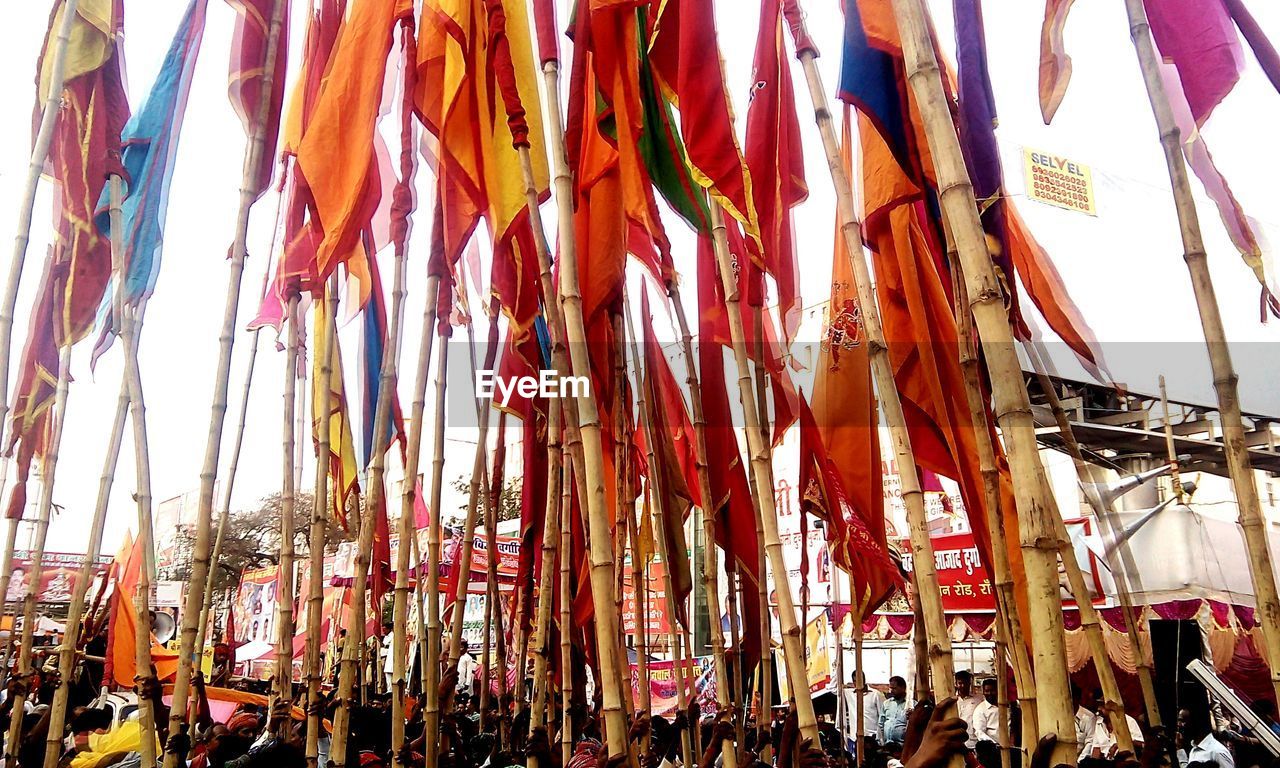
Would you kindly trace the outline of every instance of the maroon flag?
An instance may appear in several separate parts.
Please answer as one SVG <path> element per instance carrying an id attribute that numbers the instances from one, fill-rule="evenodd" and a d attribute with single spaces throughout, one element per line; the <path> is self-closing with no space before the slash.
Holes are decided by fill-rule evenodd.
<path id="1" fill-rule="evenodd" d="M 261 133 L 264 143 L 256 168 L 252 187 L 256 200 L 270 184 L 279 136 L 281 110 L 283 102 L 288 56 L 288 36 L 289 0 L 227 0 L 237 14 L 233 35 L 228 88 L 228 96 L 243 125 L 247 138 Z M 267 71 L 268 48 L 271 44 L 270 27 L 277 3 L 284 3 L 282 22 L 275 41 L 276 48 L 271 69 L 271 91 L 263 111 L 263 93 Z"/>

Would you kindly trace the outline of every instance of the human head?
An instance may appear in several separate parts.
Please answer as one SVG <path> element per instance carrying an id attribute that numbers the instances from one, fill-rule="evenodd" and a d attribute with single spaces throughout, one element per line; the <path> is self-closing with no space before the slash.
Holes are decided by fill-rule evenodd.
<path id="1" fill-rule="evenodd" d="M 900 676 L 892 676 L 889 680 L 889 697 L 898 700 L 903 700 L 906 696 L 906 682 L 904 678 Z"/>
<path id="2" fill-rule="evenodd" d="M 996 704 L 998 697 L 997 681 L 993 678 L 986 678 L 982 684 L 982 692 L 986 701 L 991 704 Z"/>
<path id="3" fill-rule="evenodd" d="M 1184 699 L 1184 706 L 1179 711 L 1177 719 L 1177 729 L 1188 749 L 1192 745 L 1201 741 L 1211 730 L 1210 721 L 1207 703 L 1196 696 L 1189 696 Z"/>
<path id="4" fill-rule="evenodd" d="M 257 737 L 260 727 L 260 717 L 254 712 L 241 712 L 234 715 L 227 721 L 226 726 L 230 733 L 240 738 L 252 741 Z"/>
<path id="5" fill-rule="evenodd" d="M 960 670 L 954 673 L 954 690 L 958 698 L 966 698 L 970 696 L 972 692 L 972 675 L 970 671 L 966 670 Z"/>

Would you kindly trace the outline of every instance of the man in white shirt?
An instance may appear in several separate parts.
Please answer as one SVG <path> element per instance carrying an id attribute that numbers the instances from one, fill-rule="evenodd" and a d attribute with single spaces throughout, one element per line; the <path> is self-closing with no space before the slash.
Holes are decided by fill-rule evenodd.
<path id="1" fill-rule="evenodd" d="M 866 687 L 862 682 L 862 676 L 860 671 L 855 671 L 853 678 L 852 685 L 846 689 L 845 700 L 848 715 L 847 720 L 851 731 L 845 735 L 848 741 L 854 742 L 856 738 L 856 724 L 858 691 L 866 689 L 862 694 L 862 729 L 864 738 L 868 738 L 878 742 L 880 718 L 884 697 L 878 690 Z"/>
<path id="2" fill-rule="evenodd" d="M 996 679 L 987 679 L 982 682 L 983 699 L 973 711 L 969 729 L 970 739 L 974 741 L 976 755 L 985 768 L 998 768 L 1001 762 L 1000 751 L 1003 746 L 999 736 L 999 715 L 997 685 Z"/>
<path id="3" fill-rule="evenodd" d="M 966 669 L 955 672 L 953 684 L 957 708 L 957 716 L 969 726 L 969 737 L 966 742 L 966 748 L 972 749 L 976 746 L 972 727 L 973 721 L 973 713 L 984 700 L 980 693 L 973 691 L 972 680 L 972 674 Z"/>
<path id="4" fill-rule="evenodd" d="M 1080 750 L 1079 757 L 1087 757 L 1086 749 L 1097 727 L 1098 716 L 1094 709 L 1094 703 L 1092 699 L 1086 700 L 1082 690 L 1073 683 L 1071 687 L 1072 701 L 1076 708 L 1074 716 L 1077 748 Z"/>
<path id="5" fill-rule="evenodd" d="M 1082 757 L 1092 757 L 1111 760 L 1117 751 L 1117 743 L 1110 718 L 1104 715 L 1099 715 L 1094 732 L 1084 745 L 1081 753 Z M 1129 732 L 1136 748 L 1140 748 L 1145 743 L 1143 734 L 1137 721 L 1126 713 L 1125 717 Z"/>
<path id="6" fill-rule="evenodd" d="M 1182 748 L 1178 750 L 1179 763 L 1184 768 L 1203 768 L 1208 765 L 1217 768 L 1234 768 L 1234 760 L 1229 750 L 1214 737 L 1210 729 L 1207 703 L 1197 709 L 1182 708 L 1179 712 L 1177 722 L 1178 733 L 1181 738 Z"/>
<path id="7" fill-rule="evenodd" d="M 469 644 L 467 640 L 460 639 L 460 654 L 457 669 L 458 673 L 457 690 L 461 692 L 472 693 L 478 667 L 478 663 L 469 651 Z"/>

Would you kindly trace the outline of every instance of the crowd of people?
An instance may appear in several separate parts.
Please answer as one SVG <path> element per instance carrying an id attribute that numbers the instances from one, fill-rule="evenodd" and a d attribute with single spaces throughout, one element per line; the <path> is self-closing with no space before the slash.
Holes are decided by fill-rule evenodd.
<path id="1" fill-rule="evenodd" d="M 724 743 L 735 744 L 738 768 L 958 768 L 957 758 L 969 768 L 1018 768 L 1022 765 L 1020 707 L 1014 698 L 1002 709 L 995 678 L 977 679 L 967 670 L 955 674 L 953 695 L 936 706 L 927 698 L 911 700 L 905 679 L 891 676 L 886 686 L 867 688 L 854 680 L 845 690 L 862 692 L 846 702 L 845 718 L 821 713 L 818 745 L 801 738 L 794 704 L 773 708 L 767 721 L 759 724 L 755 712 L 700 713 L 697 702 L 668 718 L 636 711 L 630 716 L 628 756 L 608 758 L 598 703 L 580 695 L 567 714 L 553 705 L 547 726 L 530 730 L 527 687 L 521 696 L 478 696 L 474 656 L 464 652 L 465 670 L 447 670 L 437 688 L 442 720 L 438 744 L 426 744 L 423 697 L 410 695 L 405 702 L 405 747 L 393 755 L 390 686 L 380 685 L 383 675 L 366 675 L 350 714 L 344 755 L 334 755 L 332 728 L 338 704 L 332 685 L 311 713 L 320 715 L 317 768 L 333 765 L 357 768 L 421 768 L 430 749 L 439 768 L 509 768 L 536 759 L 538 768 L 660 768 L 722 768 Z M 216 719 L 203 675 L 194 677 L 196 710 L 191 729 L 169 734 L 169 711 L 161 684 L 152 676 L 139 682 L 138 695 L 154 711 L 159 759 L 173 752 L 187 768 L 304 768 L 307 737 L 306 690 L 296 685 L 294 701 L 269 703 L 270 682 L 227 678 L 226 658 L 215 666 L 214 679 L 246 693 L 242 701 Z M 1135 749 L 1121 751 L 1100 692 L 1073 687 L 1077 760 L 1081 768 L 1273 768 L 1277 763 L 1260 737 L 1226 717 L 1203 696 L 1187 696 L 1171 734 L 1149 726 L 1141 713 L 1125 716 Z M 131 707 L 107 706 L 88 685 L 73 684 L 65 734 L 49 739 L 50 710 L 60 679 L 50 664 L 28 678 L 10 677 L 0 703 L 0 726 L 7 732 L 13 717 L 21 718 L 18 768 L 43 767 L 48 743 L 59 743 L 58 768 L 142 768 L 142 731 Z M 1031 755 L 1028 768 L 1052 768 L 1049 757 L 1056 740 L 1048 738 Z M 1258 700 L 1252 711 L 1278 735 L 1274 706 Z M 21 712 L 13 712 L 19 694 L 25 699 Z"/>

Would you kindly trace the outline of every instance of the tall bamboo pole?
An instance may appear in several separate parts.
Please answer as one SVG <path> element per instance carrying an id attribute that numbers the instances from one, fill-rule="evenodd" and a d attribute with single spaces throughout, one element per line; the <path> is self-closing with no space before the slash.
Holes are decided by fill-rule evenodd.
<path id="1" fill-rule="evenodd" d="M 283 397 L 282 483 L 280 531 L 281 537 L 278 580 L 280 597 L 277 603 L 276 692 L 279 701 L 292 702 L 293 652 L 293 640 L 295 632 L 294 600 L 295 560 L 295 536 L 296 478 L 294 471 L 295 433 L 297 402 L 296 376 L 300 337 L 298 309 L 299 297 L 296 293 L 289 298 L 287 316 L 289 326 L 285 368 L 285 383 Z M 282 722 L 280 736 L 285 737 L 292 723 L 287 719 Z"/>
<path id="2" fill-rule="evenodd" d="M 691 396 L 696 444 L 696 469 L 700 495 L 703 502 L 703 529 L 704 541 L 702 565 L 703 586 L 709 613 L 709 632 L 717 682 L 716 693 L 717 705 L 721 712 L 730 712 L 732 687 L 725 652 L 723 631 L 720 622 L 721 610 L 719 596 L 719 561 L 715 540 L 716 520 L 719 510 L 709 508 L 713 498 L 708 462 L 707 423 L 702 396 L 699 374 L 693 348 L 691 331 L 686 317 L 678 286 L 673 282 L 668 287 L 669 298 L 674 307 L 686 365 L 686 382 Z M 730 741 L 726 739 L 722 751 L 725 768 L 737 768 L 736 750 Z"/>
<path id="3" fill-rule="evenodd" d="M 632 542 L 631 556 L 633 595 L 637 657 L 637 674 L 639 681 L 639 706 L 642 711 L 651 714 L 652 701 L 648 660 L 649 655 L 647 593 L 647 558 L 639 553 L 638 542 L 639 527 L 637 523 L 637 511 L 634 507 L 627 510 L 627 523 L 629 536 Z M 643 511 L 638 514 L 648 514 L 648 501 L 642 501 Z"/>
<path id="4" fill-rule="evenodd" d="M 343 650 L 339 682 L 339 708 L 334 718 L 330 762 L 336 768 L 343 768 L 347 763 L 347 746 L 352 704 L 352 692 L 357 680 L 365 647 L 366 597 L 371 556 L 378 515 L 384 514 L 384 476 L 393 401 L 397 398 L 396 387 L 401 309 L 404 292 L 406 255 L 403 250 L 397 256 L 393 283 L 392 308 L 384 342 L 375 410 L 371 453 L 364 513 L 360 516 L 359 539 L 356 553 L 354 579 L 352 591 L 352 626 L 348 627 L 348 641 Z M 378 611 L 381 606 L 373 606 L 371 610 Z M 437 416 L 443 421 L 443 412 Z"/>
<path id="5" fill-rule="evenodd" d="M 307 720 L 305 752 L 308 768 L 317 768 L 320 732 L 322 726 L 321 699 L 322 669 L 321 665 L 322 645 L 321 631 L 324 596 L 324 566 L 329 504 L 329 481 L 331 444 L 329 415 L 332 411 L 332 394 L 331 378 L 336 350 L 337 276 L 331 278 L 316 300 L 326 304 L 324 330 L 316 329 L 316 347 L 313 351 L 319 363 L 319 381 L 313 385 L 313 411 L 322 419 L 313 426 L 316 445 L 316 462 L 312 511 L 308 541 L 308 604 L 303 677 L 307 686 Z M 342 610 L 339 603 L 332 623 L 337 624 Z"/>
<path id="6" fill-rule="evenodd" d="M 492 410 L 490 402 L 476 398 L 478 434 L 465 518 L 461 553 L 453 568 L 454 578 L 454 609 L 451 617 L 450 640 L 447 668 L 456 670 L 460 659 L 464 611 L 474 551 L 474 540 L 479 506 L 483 502 L 487 514 L 489 500 L 483 491 L 482 484 L 487 488 L 487 445 L 490 416 Z M 477 366 L 473 327 L 467 324 L 468 343 L 474 388 L 477 370 L 493 371 L 498 345 L 498 322 L 495 308 L 490 312 L 487 343 L 483 369 Z M 460 681 L 461 685 L 471 681 Z"/>
<path id="7" fill-rule="evenodd" d="M 23 615 L 17 675 L 28 682 L 32 675 L 32 642 L 34 629 L 36 603 L 38 599 L 43 570 L 43 556 L 53 504 L 52 497 L 68 398 L 71 345 L 67 344 L 60 348 L 55 400 L 50 415 L 50 435 L 45 455 L 42 461 L 42 484 L 35 530 L 35 542 L 32 548 L 32 564 L 27 590 L 23 602 Z M 11 722 L 5 747 L 6 765 L 15 765 L 21 744 L 23 706 L 29 695 L 19 692 L 14 697 Z M 10 635 L 16 634 L 16 623 Z"/>
<path id="8" fill-rule="evenodd" d="M 1125 0 L 1131 35 L 1156 121 L 1170 177 L 1188 271 L 1205 335 L 1222 424 L 1225 455 L 1238 506 L 1239 522 L 1244 534 L 1267 659 L 1280 659 L 1280 598 L 1256 485 L 1247 450 L 1237 388 L 1238 376 L 1234 370 L 1205 251 L 1191 189 L 1182 153 L 1181 139 L 1159 72 L 1159 61 L 1152 42 L 1145 10 L 1140 0 Z M 1280 698 L 1280 663 L 1272 662 L 1270 675 L 1275 694 Z"/>
<path id="9" fill-rule="evenodd" d="M 1035 344 L 1026 344 L 1026 349 L 1041 388 L 1045 394 L 1068 452 L 1072 459 L 1086 499 L 1105 530 L 1117 530 L 1114 511 L 1094 489 L 1099 481 L 1093 466 L 1086 461 L 1062 404 L 1046 371 L 1046 361 Z M 1135 568 L 1126 539 L 1119 548 L 1126 565 L 1123 571 L 1110 550 L 1106 556 L 1108 567 L 1112 572 L 1126 627 L 1126 632 L 1137 661 L 1137 672 L 1149 725 L 1156 728 L 1162 724 L 1155 692 L 1152 660 L 1140 641 L 1137 617 L 1125 576 L 1134 572 Z"/>
<path id="10" fill-rule="evenodd" d="M 855 659 L 855 694 L 856 698 L 855 711 L 855 756 L 857 766 L 865 766 L 865 726 L 864 722 L 865 706 L 865 696 L 867 689 L 864 667 L 863 644 L 863 629 L 860 611 L 850 614 L 853 625 L 853 635 Z"/>
<path id="11" fill-rule="evenodd" d="M 9 383 L 13 325 L 22 273 L 30 237 L 35 199 L 44 164 L 49 153 L 61 105 L 67 54 L 71 32 L 76 20 L 79 0 L 63 0 L 61 9 L 62 17 L 53 46 L 53 55 L 50 63 L 48 88 L 41 110 L 41 116 L 28 164 L 26 178 L 20 205 L 14 243 L 0 316 L 0 432 L 3 432 L 9 410 Z M 13 549 L 12 542 L 5 550 L 5 574 L 9 571 Z M 0 473 L 1 484 L 5 473 Z"/>
<path id="12" fill-rule="evenodd" d="M 9 519 L 2 565 L 0 565 L 0 619 L 9 615 L 9 604 L 7 597 L 11 576 L 13 553 L 16 545 L 18 528 L 22 521 L 20 512 L 18 517 Z M 0 655 L 0 683 L 6 682 L 9 674 L 9 659 L 12 651 L 13 634 L 12 630 L 3 645 L 3 651 Z M 122 395 L 126 402 L 125 413 L 127 415 L 127 391 Z M 117 413 L 117 422 L 125 418 Z M 114 464 L 111 471 L 114 473 Z"/>
<path id="13" fill-rule="evenodd" d="M 561 522 L 558 563 L 559 567 L 559 594 L 561 706 L 561 766 L 567 766 L 572 756 L 574 726 L 572 720 L 571 707 L 573 690 L 572 641 L 571 611 L 572 607 L 572 591 L 570 586 L 572 525 L 571 520 L 571 498 L 573 491 L 573 462 L 563 462 L 559 509 Z"/>
<path id="14" fill-rule="evenodd" d="M 637 348 L 633 353 L 637 370 L 637 407 L 646 431 L 649 474 L 646 485 L 650 502 L 651 520 L 658 554 L 664 565 L 663 569 L 666 610 L 669 621 L 670 650 L 676 687 L 677 703 L 680 712 L 687 712 L 689 703 L 685 677 L 686 672 L 685 655 L 688 649 L 681 641 L 682 637 L 678 621 L 680 612 L 675 591 L 666 529 L 667 521 L 663 502 L 665 491 L 661 481 L 662 472 L 655 453 L 655 443 L 660 439 L 656 435 L 652 410 L 659 407 L 658 402 L 646 402 L 648 393 L 644 380 L 656 374 L 646 368 L 641 369 L 642 355 Z M 692 765 L 693 754 L 692 730 L 698 723 L 691 723 L 680 732 L 683 765 Z M 633 344 L 639 344 L 633 328 L 631 335 Z M 630 322 L 631 313 L 628 307 L 624 312 Z"/>
<path id="15" fill-rule="evenodd" d="M 241 285 L 246 256 L 249 218 L 256 191 L 254 183 L 263 153 L 274 149 L 266 147 L 265 126 L 286 6 L 285 0 L 273 0 L 261 88 L 262 93 L 257 112 L 263 119 L 250 138 L 244 161 L 237 218 L 231 253 L 231 265 L 223 319 L 219 335 L 219 357 L 216 369 L 205 455 L 200 475 L 200 494 L 191 575 L 185 607 L 180 646 L 180 661 L 175 678 L 170 713 L 169 733 L 177 735 L 180 731 L 189 697 L 192 665 L 199 662 L 195 643 L 206 582 L 209 576 L 212 513 L 222 434 L 227 407 L 230 371 Z M 165 751 L 163 768 L 178 768 L 178 752 Z"/>
<path id="16" fill-rule="evenodd" d="M 63 0 L 62 19 L 54 43 L 49 72 L 49 87 L 41 109 L 41 117 L 29 160 L 4 296 L 4 303 L 0 310 L 0 420 L 0 433 L 4 432 L 9 410 L 9 380 L 12 345 L 12 331 L 22 273 L 30 237 L 35 199 L 44 164 L 49 152 L 61 104 L 67 51 L 71 32 L 77 15 L 78 0 Z M 3 568 L 0 577 L 0 615 L 7 614 L 8 604 L 6 599 L 13 554 L 16 544 L 18 519 L 10 523 L 3 558 Z M 0 676 L 7 677 L 13 636 L 12 631 L 5 647 Z M 9 461 L 0 458 L 0 489 L 5 484 Z"/>
<path id="17" fill-rule="evenodd" d="M 439 744 L 439 704 L 438 685 L 440 678 L 440 656 L 442 648 L 442 632 L 440 610 L 441 529 L 442 525 L 441 507 L 445 425 L 444 415 L 448 362 L 448 345 L 442 337 L 437 350 L 435 393 L 434 449 L 429 508 L 431 517 L 428 533 L 427 559 L 427 618 L 428 640 L 426 664 L 424 719 L 426 743 L 432 745 Z M 425 768 L 436 768 L 438 757 L 436 749 L 428 749 L 425 755 Z M 424 333 L 429 333 L 428 328 L 424 328 Z"/>
<path id="18" fill-rule="evenodd" d="M 561 492 L 563 458 L 561 444 L 562 410 L 559 403 L 551 403 L 549 408 L 547 434 L 548 458 L 545 514 L 541 545 L 542 561 L 537 601 L 537 610 L 533 645 L 535 654 L 532 699 L 529 714 L 529 735 L 546 724 L 550 685 L 549 674 L 551 652 L 551 613 L 553 608 L 558 542 L 561 527 L 559 499 Z M 551 768 L 539 764 L 536 756 L 530 754 L 527 759 L 527 768 Z M 566 667 L 561 674 L 568 673 Z"/>
<path id="19" fill-rule="evenodd" d="M 135 318 L 127 307 L 123 313 L 122 334 L 126 350 L 126 374 L 129 382 L 131 419 L 133 427 L 137 484 L 135 495 L 137 507 L 139 534 L 138 541 L 143 556 L 135 596 L 135 653 L 136 679 L 140 680 L 150 675 L 151 663 L 151 632 L 150 601 L 152 577 L 155 570 L 149 450 L 145 416 L 145 408 L 138 355 Z M 156 761 L 156 715 L 153 702 L 142 696 L 139 688 L 140 751 L 145 765 L 154 765 Z M 113 177 L 115 188 L 119 186 L 118 177 Z M 123 229 L 113 224 L 113 233 Z"/>
<path id="20" fill-rule="evenodd" d="M 438 275 L 429 275 L 424 293 L 425 301 L 411 409 L 403 480 L 399 526 L 400 536 L 400 549 L 397 556 L 393 604 L 393 665 L 393 685 L 392 708 L 392 751 L 398 761 L 405 737 L 404 702 L 407 686 L 405 663 L 407 656 L 407 622 L 409 582 L 409 549 L 411 545 L 416 549 L 415 500 L 423 430 L 423 419 L 432 348 L 435 335 L 432 325 L 435 321 L 436 297 L 440 279 Z M 418 603 L 419 668 L 426 696 L 427 670 L 425 620 L 422 614 L 423 606 Z M 423 560 L 419 554 L 418 593 L 421 594 Z M 436 595 L 431 592 L 430 599 L 435 601 Z"/>
<path id="21" fill-rule="evenodd" d="M 792 691 L 800 692 L 808 690 L 807 675 L 803 658 L 801 630 L 796 617 L 796 608 L 789 581 L 777 524 L 776 504 L 772 491 L 768 454 L 751 379 L 738 287 L 728 250 L 723 214 L 718 205 L 711 205 L 711 218 L 714 249 L 727 306 L 732 344 L 737 367 L 740 396 L 745 416 L 747 439 L 752 471 L 757 487 L 755 500 L 763 526 L 764 542 L 776 592 L 785 660 Z M 818 743 L 819 737 L 812 701 L 808 696 L 798 694 L 795 698 L 798 723 L 802 738 Z"/>
<path id="22" fill-rule="evenodd" d="M 119 175 L 111 175 L 108 181 L 112 255 L 117 267 L 116 276 L 118 289 L 114 295 L 113 302 L 125 349 L 124 376 L 128 392 L 135 453 L 136 500 L 139 530 L 138 543 L 142 556 L 134 598 L 135 624 L 135 679 L 141 681 L 151 673 L 151 638 L 150 595 L 154 567 L 154 553 L 149 449 L 137 338 L 138 324 L 134 310 L 123 307 L 124 262 L 123 181 Z M 143 696 L 139 687 L 140 752 L 146 765 L 154 765 L 156 757 L 156 723 L 153 702 Z M 46 768 L 54 758 L 47 749 L 45 757 Z"/>
<path id="23" fill-rule="evenodd" d="M 121 387 L 112 429 L 108 441 L 103 473 L 100 479 L 99 492 L 90 527 L 90 539 L 73 590 L 62 644 L 59 649 L 59 664 L 60 682 L 51 708 L 44 764 L 44 768 L 54 768 L 62 754 L 62 736 L 65 726 L 71 679 L 76 665 L 76 654 L 82 621 L 85 617 L 86 596 L 97 565 L 97 556 L 101 549 L 107 509 L 128 413 L 129 396 L 127 379 L 122 376 Z M 10 529 L 16 531 L 16 520 Z"/>
<path id="24" fill-rule="evenodd" d="M 1037 731 L 1034 726 L 1036 690 L 1015 597 L 1008 547 L 1001 515 L 1001 498 L 994 444 L 987 426 L 987 413 L 982 393 L 980 364 L 973 341 L 973 324 L 967 289 L 954 243 L 948 229 L 948 260 L 951 265 L 960 364 L 965 386 L 966 398 L 978 453 L 984 493 L 984 514 L 992 549 L 992 576 L 997 610 L 995 629 L 996 658 L 999 669 L 1003 675 L 1006 656 L 1012 658 L 1024 716 L 1024 743 L 1034 747 Z M 1007 731 L 1008 717 L 1007 692 L 1002 686 L 998 700 L 1004 702 L 1000 715 L 1002 725 Z M 1002 760 L 1007 759 L 1010 746 L 1007 738 L 1002 738 Z"/>
<path id="25" fill-rule="evenodd" d="M 608 754 L 615 757 L 627 753 L 627 727 L 622 707 L 620 684 L 621 669 L 616 644 L 618 619 L 613 597 L 613 558 L 604 487 L 601 422 L 594 398 L 588 387 L 577 396 L 578 423 L 584 456 L 583 466 L 589 527 L 592 596 L 595 610 L 598 661 L 602 674 L 602 711 Z M 550 152 L 554 174 L 554 187 L 560 219 L 560 304 L 564 315 L 565 337 L 573 376 L 582 381 L 591 381 L 581 295 L 578 284 L 576 246 L 573 235 L 572 181 L 567 158 L 560 109 L 558 61 L 551 60 L 543 63 L 544 83 L 548 134 L 552 137 Z M 549 273 L 546 254 L 540 253 L 545 283 Z M 528 166 L 528 151 L 526 147 L 522 152 L 522 169 Z M 526 169 L 526 181 L 532 177 Z"/>
<path id="26" fill-rule="evenodd" d="M 1176 451 L 1172 425 L 1169 419 L 1169 406 L 1164 375 L 1160 375 L 1158 381 L 1163 413 L 1163 430 L 1165 438 L 1167 457 L 1172 466 L 1170 475 L 1172 488 L 1179 504 L 1183 503 L 1184 491 L 1181 481 L 1179 464 Z"/>
<path id="27" fill-rule="evenodd" d="M 811 46 L 797 52 L 804 70 L 836 195 L 841 229 L 857 292 L 868 343 L 869 355 L 879 401 L 889 427 L 890 437 L 902 484 L 902 496 L 906 508 L 914 568 L 913 575 L 920 587 L 915 594 L 923 616 L 923 626 L 928 646 L 927 652 L 935 685 L 947 685 L 954 675 L 950 643 L 942 608 L 923 498 L 912 447 L 894 377 L 892 366 L 860 233 L 850 183 L 833 126 L 816 60 L 817 53 Z"/>
<path id="28" fill-rule="evenodd" d="M 232 447 L 232 451 L 222 487 L 222 495 L 219 502 L 217 530 L 211 554 L 211 563 L 219 563 L 229 517 L 232 494 L 237 473 L 246 429 L 250 393 L 255 371 L 262 329 L 254 329 L 241 394 L 240 407 Z M 215 578 L 210 578 L 206 580 L 195 646 L 198 652 L 202 653 L 208 639 L 209 625 L 212 615 L 212 607 Z M 269 263 L 263 273 L 260 294 L 265 294 L 272 273 Z M 198 711 L 195 707 L 190 710 L 189 723 L 193 728 Z M 298 408 L 300 416 L 306 408 Z"/>
<path id="29" fill-rule="evenodd" d="M 1054 761 L 1073 764 L 1076 757 L 1073 714 L 1071 710 L 1058 586 L 1052 518 L 1055 514 L 1042 494 L 1038 453 L 1030 407 L 1001 294 L 985 242 L 973 194 L 942 85 L 925 11 L 919 0 L 894 0 L 893 6 L 901 36 L 907 76 L 931 146 L 943 212 L 953 235 L 968 286 L 971 306 L 992 381 L 996 417 L 1006 441 L 1020 521 L 1020 529 L 1031 616 L 1041 730 L 1058 735 Z M 809 51 L 807 69 L 812 69 L 814 52 Z"/>

